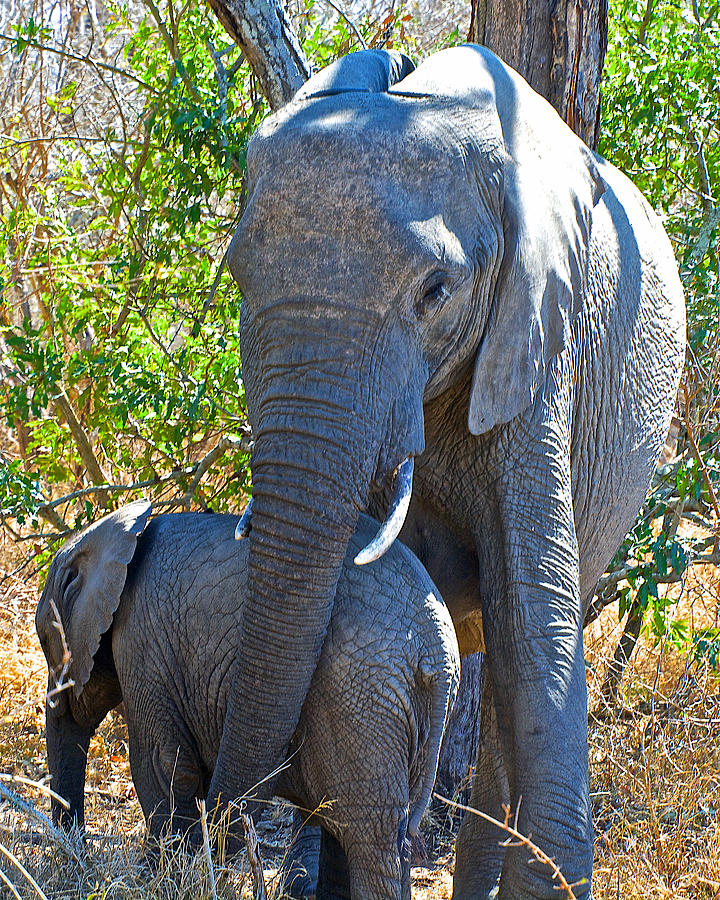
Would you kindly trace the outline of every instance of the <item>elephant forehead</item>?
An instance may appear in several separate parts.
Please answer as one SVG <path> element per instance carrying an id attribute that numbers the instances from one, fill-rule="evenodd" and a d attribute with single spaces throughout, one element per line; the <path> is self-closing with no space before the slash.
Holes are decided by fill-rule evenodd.
<path id="1" fill-rule="evenodd" d="M 335 278 L 345 274 L 355 279 L 382 279 L 385 275 L 397 285 L 399 258 L 408 275 L 437 264 L 438 259 L 461 268 L 466 265 L 462 239 L 473 224 L 472 188 L 463 145 L 434 128 L 424 127 L 422 115 L 399 128 L 387 111 L 375 117 L 357 116 L 355 106 L 328 107 L 327 111 L 260 135 L 249 155 L 250 201 L 236 232 L 230 254 L 230 268 L 243 287 L 254 274 L 265 281 L 270 270 L 278 277 L 298 278 L 297 267 L 278 268 L 280 260 L 302 261 L 302 270 L 310 281 L 331 267 Z"/>
<path id="2" fill-rule="evenodd" d="M 292 102 L 263 122 L 252 139 L 248 151 L 248 164 L 251 176 L 255 163 L 265 156 L 271 164 L 288 155 L 307 154 L 304 162 L 311 162 L 317 153 L 336 155 L 360 156 L 376 163 L 388 154 L 409 152 L 416 156 L 452 152 L 457 139 L 452 125 L 457 105 L 441 98 L 421 100 L 383 94 L 346 93 L 324 98 Z"/>
<path id="3" fill-rule="evenodd" d="M 275 292 L 314 292 L 319 288 L 352 284 L 357 291 L 401 293 L 426 270 L 437 267 L 441 261 L 445 269 L 453 267 L 459 276 L 469 265 L 461 240 L 445 220 L 441 209 L 426 197 L 420 198 L 409 192 L 387 188 L 395 202 L 382 202 L 368 193 L 367 185 L 348 179 L 321 201 L 312 195 L 279 190 L 255 193 L 235 234 L 229 253 L 230 270 L 244 291 L 269 295 Z"/>

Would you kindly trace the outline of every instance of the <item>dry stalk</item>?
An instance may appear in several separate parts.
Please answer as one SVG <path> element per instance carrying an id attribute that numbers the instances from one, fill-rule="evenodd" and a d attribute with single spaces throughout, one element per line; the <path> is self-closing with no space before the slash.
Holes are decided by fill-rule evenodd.
<path id="1" fill-rule="evenodd" d="M 203 850 L 207 866 L 211 897 L 215 900 L 217 900 L 216 883 L 211 851 L 207 819 L 207 812 L 205 799 L 196 802 L 200 813 L 200 822 L 203 841 Z"/>
<path id="2" fill-rule="evenodd" d="M 260 856 L 257 835 L 251 817 L 243 812 L 241 818 L 244 834 L 248 860 L 250 868 L 253 885 L 253 896 L 254 900 L 267 900 L 267 890 L 264 879 L 264 875 L 262 861 Z"/>
<path id="3" fill-rule="evenodd" d="M 1 869 L 0 871 L 0 879 L 17 899 L 18 900 L 23 900 L 14 885 Z"/>
<path id="4" fill-rule="evenodd" d="M 434 792 L 433 796 L 438 800 L 456 809 L 471 813 L 496 826 L 510 836 L 502 844 L 506 846 L 525 846 L 538 861 L 548 866 L 553 871 L 553 880 L 557 880 L 558 884 L 555 889 L 564 890 L 569 900 L 577 900 L 572 888 L 583 884 L 585 880 L 572 885 L 568 883 L 554 859 L 550 857 L 528 837 L 517 830 L 517 819 L 519 811 L 519 803 L 515 815 L 514 825 L 509 825 L 510 813 L 509 807 L 505 807 L 506 817 L 504 823 L 487 814 L 467 805 L 458 803 Z"/>

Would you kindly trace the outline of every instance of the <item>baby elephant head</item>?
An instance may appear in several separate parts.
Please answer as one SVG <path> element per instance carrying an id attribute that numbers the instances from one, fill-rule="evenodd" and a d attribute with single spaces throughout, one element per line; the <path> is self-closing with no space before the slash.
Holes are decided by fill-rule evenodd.
<path id="1" fill-rule="evenodd" d="M 138 536 L 143 532 L 152 508 L 149 502 L 140 500 L 112 513 L 69 539 L 53 559 L 36 613 L 36 628 L 49 670 L 46 715 L 46 736 L 48 752 L 48 769 L 52 777 L 53 790 L 69 801 L 69 811 L 53 798 L 53 821 L 82 826 L 85 763 L 90 737 L 105 713 L 122 699 L 116 677 L 92 678 L 102 637 L 110 628 L 126 582 L 127 568 L 135 552 Z"/>

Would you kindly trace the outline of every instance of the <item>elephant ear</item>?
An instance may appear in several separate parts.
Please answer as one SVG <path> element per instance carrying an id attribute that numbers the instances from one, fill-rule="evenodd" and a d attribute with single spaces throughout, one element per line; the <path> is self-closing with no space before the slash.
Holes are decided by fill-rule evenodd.
<path id="1" fill-rule="evenodd" d="M 531 404 L 542 387 L 552 359 L 569 343 L 573 317 L 580 309 L 585 291 L 587 255 L 594 207 L 606 188 L 592 153 L 563 122 L 552 107 L 517 74 L 486 49 L 467 47 L 457 50 L 479 54 L 489 96 L 493 96 L 502 132 L 505 158 L 502 167 L 502 218 L 504 249 L 485 331 L 476 356 L 468 418 L 469 430 L 477 435 L 514 418 Z"/>
<path id="2" fill-rule="evenodd" d="M 310 78 L 295 95 L 296 101 L 350 92 L 383 93 L 414 70 L 415 66 L 407 56 L 396 51 L 378 50 L 373 49 L 355 52 L 339 59 Z"/>
<path id="3" fill-rule="evenodd" d="M 57 623 L 58 616 L 71 657 L 68 674 L 73 681 L 75 698 L 79 697 L 90 676 L 101 637 L 110 627 L 126 581 L 127 567 L 134 555 L 138 537 L 145 529 L 152 507 L 148 501 L 139 500 L 110 514 L 67 541 L 52 562 L 36 614 L 36 627 L 51 670 L 62 665 L 64 649 Z"/>

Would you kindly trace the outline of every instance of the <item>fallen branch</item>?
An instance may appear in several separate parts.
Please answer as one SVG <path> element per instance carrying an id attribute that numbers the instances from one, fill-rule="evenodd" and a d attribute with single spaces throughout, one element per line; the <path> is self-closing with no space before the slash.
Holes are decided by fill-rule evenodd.
<path id="1" fill-rule="evenodd" d="M 4 773 L 0 773 L 0 780 L 6 781 L 36 788 L 37 789 L 58 801 L 64 808 L 69 810 L 70 806 L 68 801 L 45 784 L 41 782 L 34 781 L 23 776 L 12 775 Z"/>
<path id="2" fill-rule="evenodd" d="M 39 824 L 43 829 L 62 850 L 66 855 L 74 860 L 84 868 L 84 863 L 78 850 L 69 837 L 52 823 L 49 818 L 39 811 L 30 803 L 11 791 L 0 782 L 0 798 L 8 802 L 22 813 Z"/>

